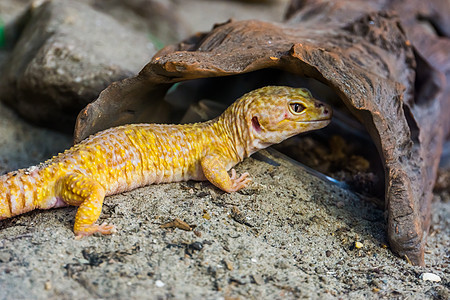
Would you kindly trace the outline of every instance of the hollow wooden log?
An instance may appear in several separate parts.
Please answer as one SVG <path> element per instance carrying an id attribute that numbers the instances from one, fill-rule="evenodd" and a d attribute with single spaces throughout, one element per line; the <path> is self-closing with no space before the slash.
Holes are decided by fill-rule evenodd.
<path id="1" fill-rule="evenodd" d="M 163 98 L 170 86 L 177 82 L 200 78 L 236 75 L 269 68 L 279 69 L 302 76 L 314 78 L 331 87 L 355 116 L 363 123 L 377 147 L 385 168 L 385 200 L 387 215 L 387 234 L 392 249 L 401 256 L 418 265 L 424 265 L 424 248 L 430 220 L 430 206 L 433 187 L 442 146 L 450 128 L 450 119 L 447 115 L 450 108 L 450 97 L 445 84 L 450 69 L 448 55 L 441 51 L 442 44 L 448 43 L 448 39 L 431 33 L 424 37 L 413 21 L 397 16 L 408 10 L 420 10 L 426 16 L 437 12 L 424 5 L 414 6 L 415 1 L 408 2 L 404 8 L 394 0 L 387 4 L 373 1 L 292 1 L 286 23 L 270 23 L 253 20 L 236 22 L 232 21 L 217 25 L 208 33 L 196 35 L 178 44 L 169 46 L 159 51 L 137 76 L 113 84 L 103 91 L 97 100 L 87 106 L 78 117 L 75 132 L 75 141 L 79 141 L 91 134 L 109 127 L 136 122 L 163 122 L 168 121 L 167 106 Z M 433 46 L 426 47 L 423 43 L 433 41 Z M 412 40 L 419 37 L 420 41 Z"/>

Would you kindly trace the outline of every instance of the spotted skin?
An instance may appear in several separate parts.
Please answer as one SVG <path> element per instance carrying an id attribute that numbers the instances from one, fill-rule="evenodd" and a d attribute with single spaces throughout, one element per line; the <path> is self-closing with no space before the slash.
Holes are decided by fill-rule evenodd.
<path id="1" fill-rule="evenodd" d="M 109 234 L 114 232 L 114 225 L 96 224 L 101 213 L 104 197 L 151 184 L 192 180 L 208 180 L 217 187 L 227 192 L 237 191 L 247 186 L 250 181 L 248 172 L 238 176 L 232 168 L 231 176 L 227 173 L 232 167 L 256 151 L 280 142 L 299 133 L 324 127 L 331 121 L 331 108 L 314 99 L 307 89 L 276 86 L 268 86 L 248 93 L 236 101 L 218 118 L 202 123 L 179 125 L 147 124 L 135 124 L 116 127 L 95 134 L 64 152 L 37 166 L 8 173 L 0 177 L 0 219 L 9 218 L 36 209 L 47 209 L 71 205 L 78 206 L 74 227 L 74 232 L 78 238 L 96 233 Z"/>

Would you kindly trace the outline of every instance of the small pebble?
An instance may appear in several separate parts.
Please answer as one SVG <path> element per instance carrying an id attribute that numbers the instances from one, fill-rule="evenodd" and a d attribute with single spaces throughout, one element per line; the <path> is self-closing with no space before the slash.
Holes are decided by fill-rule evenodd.
<path id="1" fill-rule="evenodd" d="M 363 247 L 363 244 L 360 242 L 355 242 L 355 248 L 359 249 Z"/>
<path id="2" fill-rule="evenodd" d="M 0 252 L 0 262 L 8 262 L 12 260 L 12 255 L 8 252 Z"/>
<path id="3" fill-rule="evenodd" d="M 207 220 L 210 220 L 211 219 L 211 215 L 207 212 L 205 212 L 202 217 Z"/>
<path id="4" fill-rule="evenodd" d="M 323 267 L 319 266 L 315 268 L 315 272 L 318 274 L 324 274 L 326 273 L 326 269 Z"/>
<path id="5" fill-rule="evenodd" d="M 223 261 L 227 269 L 231 271 L 232 269 L 233 271 L 233 266 L 231 262 L 225 259 Z"/>
<path id="6" fill-rule="evenodd" d="M 279 260 L 275 263 L 275 267 L 279 269 L 285 269 L 289 268 L 289 264 L 284 260 Z"/>
<path id="7" fill-rule="evenodd" d="M 199 251 L 203 249 L 203 244 L 200 242 L 194 242 L 190 244 L 189 247 L 190 249 Z"/>
<path id="8" fill-rule="evenodd" d="M 426 281 L 439 282 L 441 281 L 441 279 L 438 275 L 431 273 L 425 273 L 421 274 L 421 276 L 422 280 Z"/>
<path id="9" fill-rule="evenodd" d="M 156 280 L 155 283 L 156 286 L 160 288 L 165 286 L 165 283 L 160 280 Z"/>
<path id="10" fill-rule="evenodd" d="M 52 286 L 51 281 L 46 281 L 48 282 L 45 282 L 44 286 L 45 290 L 51 290 Z"/>
<path id="11" fill-rule="evenodd" d="M 265 282 L 264 281 L 261 275 L 257 274 L 253 274 L 255 275 L 251 275 L 253 279 L 253 280 L 257 285 L 261 285 Z"/>
<path id="12" fill-rule="evenodd" d="M 81 259 L 78 259 L 79 264 L 86 264 L 86 265 L 90 264 L 89 260 L 83 258 L 79 258 Z"/>

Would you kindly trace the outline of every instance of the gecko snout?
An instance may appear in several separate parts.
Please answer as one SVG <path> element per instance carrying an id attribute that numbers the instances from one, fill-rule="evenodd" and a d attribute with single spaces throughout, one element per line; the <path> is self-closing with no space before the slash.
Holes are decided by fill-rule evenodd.
<path id="1" fill-rule="evenodd" d="M 330 115 L 331 115 L 331 110 L 328 105 L 324 105 L 326 104 L 320 102 L 316 102 L 315 104 L 315 108 L 322 109 L 323 114 L 327 116 Z"/>

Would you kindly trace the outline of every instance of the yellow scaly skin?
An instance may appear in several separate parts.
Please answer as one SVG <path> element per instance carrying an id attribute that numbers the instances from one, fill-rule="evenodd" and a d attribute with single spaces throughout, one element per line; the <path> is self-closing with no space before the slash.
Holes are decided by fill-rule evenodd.
<path id="1" fill-rule="evenodd" d="M 171 182 L 190 180 L 208 180 L 217 187 L 227 192 L 237 191 L 247 186 L 250 181 L 247 172 L 238 177 L 233 168 L 231 178 L 227 173 L 232 167 L 256 151 L 280 142 L 299 133 L 324 127 L 331 121 L 331 108 L 313 98 L 307 89 L 276 86 L 268 86 L 248 93 L 236 101 L 218 118 L 202 123 L 182 125 L 136 124 L 122 126 L 109 129 L 96 134 L 40 165 L 8 173 L 0 177 L 0 220 L 24 213 L 36 209 L 46 209 L 71 205 L 79 206 L 76 215 L 74 231 L 78 238 L 95 233 L 110 234 L 114 231 L 114 225 L 96 224 L 101 212 L 104 197 L 154 183 Z"/>

